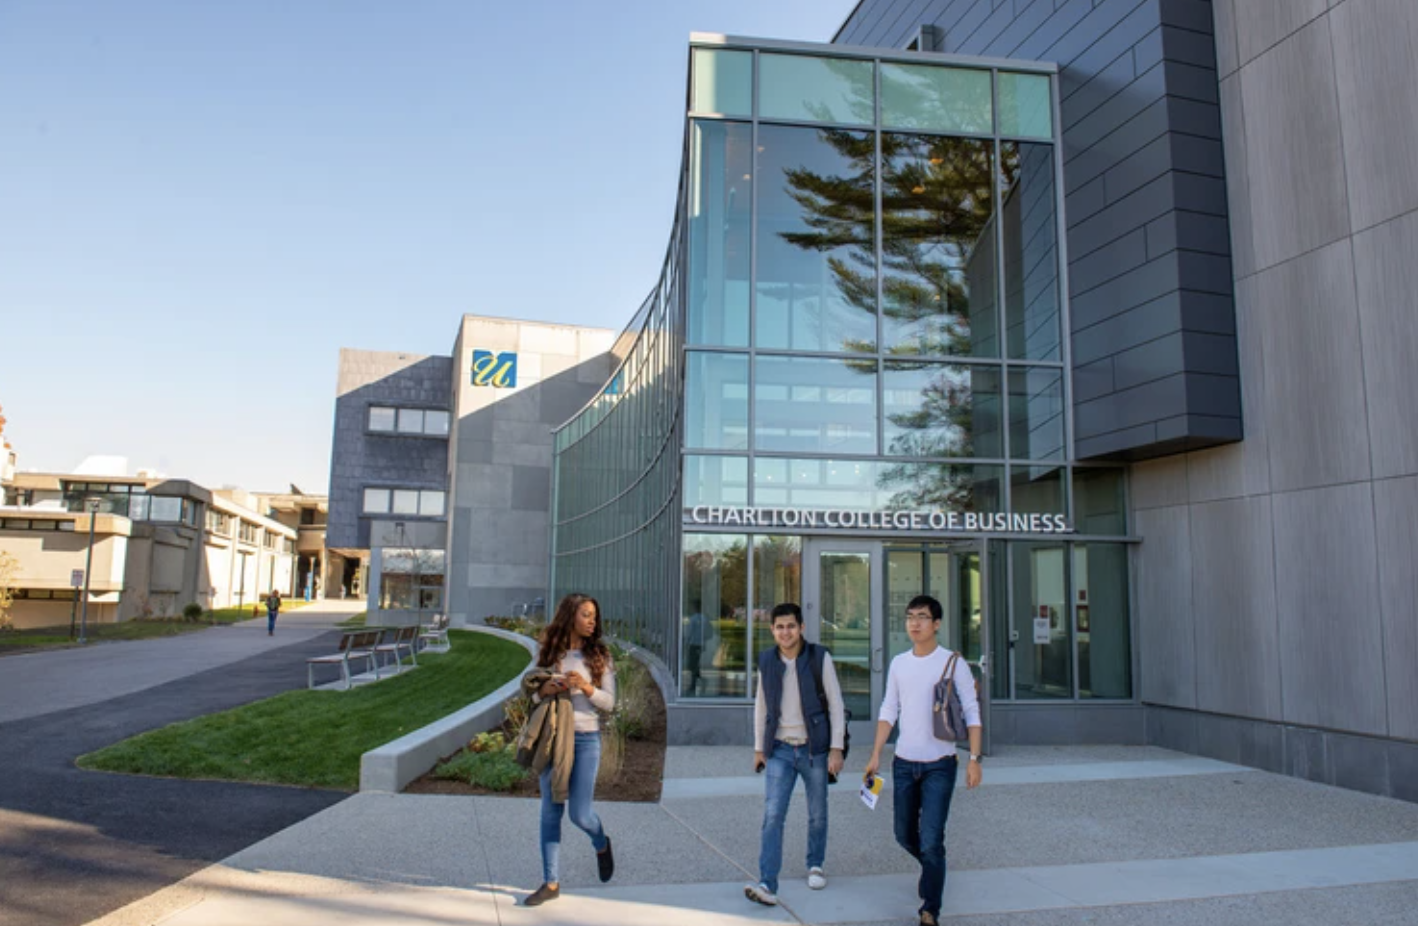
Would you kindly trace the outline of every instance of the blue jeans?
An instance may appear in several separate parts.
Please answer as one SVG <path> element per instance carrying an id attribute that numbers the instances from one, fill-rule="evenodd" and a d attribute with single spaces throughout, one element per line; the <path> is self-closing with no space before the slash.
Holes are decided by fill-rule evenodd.
<path id="1" fill-rule="evenodd" d="M 599 732 L 575 732 L 574 761 L 570 777 L 568 795 L 571 821 L 591 837 L 593 846 L 598 853 L 608 844 L 601 821 L 593 809 L 592 804 L 601 751 L 601 740 Z M 540 837 L 545 883 L 559 883 L 559 858 L 563 812 L 567 805 L 552 801 L 551 778 L 553 767 L 549 762 L 540 775 L 541 804 Z"/>
<path id="2" fill-rule="evenodd" d="M 766 796 L 761 838 L 760 861 L 760 881 L 776 894 L 778 887 L 778 877 L 782 864 L 782 847 L 784 823 L 797 777 L 802 776 L 807 796 L 809 823 L 806 864 L 808 868 L 819 867 L 824 863 L 828 832 L 827 791 L 827 752 L 812 757 L 807 744 L 796 746 L 776 741 L 766 760 Z"/>
<path id="3" fill-rule="evenodd" d="M 897 843 L 921 864 L 918 892 L 922 903 L 920 910 L 939 918 L 946 876 L 946 860 L 944 833 L 958 770 L 957 757 L 952 755 L 930 762 L 914 762 L 898 758 L 893 760 L 894 830 Z"/>
<path id="4" fill-rule="evenodd" d="M 268 608 L 268 634 L 273 632 L 278 612 L 277 610 Z"/>

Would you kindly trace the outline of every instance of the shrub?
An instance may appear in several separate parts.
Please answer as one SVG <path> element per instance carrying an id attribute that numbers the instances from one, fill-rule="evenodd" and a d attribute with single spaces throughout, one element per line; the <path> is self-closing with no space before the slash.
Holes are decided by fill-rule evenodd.
<path id="1" fill-rule="evenodd" d="M 535 640 L 539 640 L 545 624 L 541 621 L 526 617 L 489 616 L 484 619 L 487 625 L 523 635 Z"/>
<path id="2" fill-rule="evenodd" d="M 489 751 L 465 751 L 436 767 L 432 774 L 436 778 L 461 780 L 496 791 L 507 791 L 524 778 L 529 772 L 515 762 L 514 745 L 506 744 L 501 748 Z M 501 733 L 479 735 L 494 736 L 501 738 Z"/>
<path id="3" fill-rule="evenodd" d="M 182 613 L 184 619 L 189 622 L 195 622 L 201 619 L 204 612 L 202 607 L 198 604 L 194 602 L 184 606 Z"/>

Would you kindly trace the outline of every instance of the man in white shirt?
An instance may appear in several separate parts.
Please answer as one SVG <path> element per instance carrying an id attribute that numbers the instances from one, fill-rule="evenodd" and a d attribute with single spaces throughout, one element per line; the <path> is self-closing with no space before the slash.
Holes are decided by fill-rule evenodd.
<path id="1" fill-rule="evenodd" d="M 933 717 L 934 687 L 943 676 L 953 653 L 938 645 L 936 637 L 943 615 L 941 604 L 931 596 L 914 597 L 906 608 L 906 630 L 914 648 L 895 657 L 890 666 L 874 744 L 866 769 L 868 779 L 878 771 L 881 753 L 896 723 L 900 728 L 892 769 L 895 839 L 922 867 L 917 891 L 922 902 L 918 912 L 921 926 L 937 926 L 946 876 L 944 832 L 958 770 L 956 743 L 935 737 Z M 953 677 L 968 730 L 970 754 L 966 774 L 967 788 L 976 788 L 981 782 L 982 727 L 974 679 L 963 656 L 955 661 Z"/>
<path id="2" fill-rule="evenodd" d="M 755 771 L 766 771 L 766 797 L 761 839 L 759 883 L 746 885 L 745 896 L 763 905 L 777 904 L 778 875 L 781 870 L 783 827 L 797 777 L 802 776 L 807 796 L 809 817 L 807 854 L 808 886 L 816 890 L 827 886 L 823 869 L 827 838 L 827 791 L 829 774 L 835 778 L 843 764 L 845 712 L 841 691 L 830 654 L 822 646 L 806 643 L 802 637 L 802 613 L 797 603 L 783 603 L 772 608 L 771 617 L 776 647 L 764 650 L 758 657 L 758 682 L 755 706 Z"/>

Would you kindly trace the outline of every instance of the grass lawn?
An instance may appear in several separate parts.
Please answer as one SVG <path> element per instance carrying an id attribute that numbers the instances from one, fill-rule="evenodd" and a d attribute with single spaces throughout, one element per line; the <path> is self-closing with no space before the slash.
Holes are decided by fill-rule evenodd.
<path id="1" fill-rule="evenodd" d="M 344 629 L 361 629 L 366 626 L 367 612 L 360 612 L 335 625 Z"/>
<path id="2" fill-rule="evenodd" d="M 99 623 L 90 621 L 87 626 L 87 637 L 90 642 L 147 639 L 172 636 L 199 631 L 217 624 L 228 624 L 251 619 L 250 605 L 242 608 L 228 608 L 205 612 L 199 620 L 190 622 L 180 617 L 166 618 L 140 618 L 114 623 Z M 77 641 L 69 637 L 69 624 L 58 625 L 5 632 L 0 632 L 0 654 L 16 651 L 77 645 Z M 282 613 L 306 605 L 304 601 L 283 603 Z M 264 607 L 260 615 L 265 618 Z"/>
<path id="3" fill-rule="evenodd" d="M 358 783 L 360 755 L 458 710 L 506 683 L 527 668 L 531 655 L 517 643 L 488 635 L 452 630 L 450 652 L 421 654 L 419 669 L 348 691 L 292 691 L 250 705 L 153 730 L 77 759 L 78 766 L 87 769 L 171 777 L 232 780 L 354 790 Z"/>

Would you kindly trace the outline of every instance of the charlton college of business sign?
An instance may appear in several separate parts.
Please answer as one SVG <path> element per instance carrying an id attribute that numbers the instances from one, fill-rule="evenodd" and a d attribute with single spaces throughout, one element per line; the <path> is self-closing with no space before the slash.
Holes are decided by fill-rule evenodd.
<path id="1" fill-rule="evenodd" d="M 1012 534 L 1028 533 L 1045 534 L 1072 533 L 1072 528 L 1065 516 L 1059 514 L 967 512 L 932 510 L 815 510 L 796 508 L 772 508 L 699 505 L 686 510 L 685 523 L 695 525 L 786 528 L 809 528 L 842 529 L 920 533 L 925 532 L 973 534 L 983 533 Z"/>
<path id="2" fill-rule="evenodd" d="M 499 388 L 514 388 L 516 384 L 517 354 L 513 352 L 494 352 L 487 350 L 474 350 L 472 354 L 471 369 L 471 382 L 473 386 L 489 386 Z"/>

